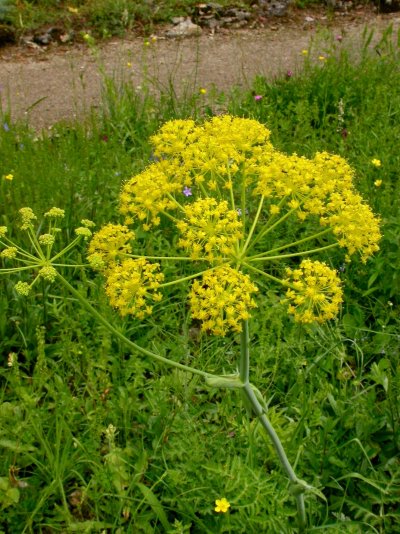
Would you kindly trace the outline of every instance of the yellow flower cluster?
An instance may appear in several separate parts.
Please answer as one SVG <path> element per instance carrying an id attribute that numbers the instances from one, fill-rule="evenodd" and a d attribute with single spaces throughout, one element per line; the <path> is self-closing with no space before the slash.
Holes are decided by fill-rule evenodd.
<path id="1" fill-rule="evenodd" d="M 229 209 L 227 201 L 218 202 L 213 198 L 204 198 L 196 201 L 186 206 L 184 210 L 185 215 L 185 219 L 177 222 L 177 227 L 182 236 L 178 242 L 178 246 L 189 251 L 191 259 L 198 259 L 202 255 L 211 261 L 217 258 L 231 255 L 234 251 L 235 242 L 242 237 L 242 222 L 238 220 L 238 215 L 236 211 Z"/>
<path id="2" fill-rule="evenodd" d="M 19 212 L 21 219 L 21 224 L 20 229 L 25 230 L 29 228 L 34 220 L 38 219 L 37 218 L 33 211 L 30 207 L 24 207 L 19 210 Z"/>
<path id="3" fill-rule="evenodd" d="M 204 272 L 201 280 L 195 280 L 192 285 L 189 298 L 192 317 L 201 321 L 203 331 L 208 331 L 218 336 L 224 336 L 231 330 L 235 332 L 242 332 L 242 321 L 250 318 L 249 310 L 257 306 L 251 295 L 258 291 L 257 287 L 252 283 L 249 276 L 229 266 L 221 266 Z"/>
<path id="4" fill-rule="evenodd" d="M 120 213 L 125 216 L 125 224 L 132 224 L 135 219 L 141 222 L 145 230 L 149 230 L 151 226 L 158 226 L 160 222 L 159 214 L 166 211 L 176 209 L 177 206 L 171 194 L 181 190 L 182 186 L 181 182 L 176 179 L 176 172 L 175 165 L 166 161 L 161 161 L 151 165 L 139 175 L 135 176 L 125 183 L 120 194 Z"/>
<path id="5" fill-rule="evenodd" d="M 348 257 L 356 252 L 360 253 L 362 260 L 366 261 L 378 248 L 378 243 L 381 237 L 379 229 L 379 220 L 356 192 L 354 188 L 354 171 L 344 159 L 339 156 L 329 154 L 325 152 L 317 153 L 313 159 L 300 157 L 295 154 L 290 156 L 275 152 L 272 156 L 269 163 L 261 166 L 259 170 L 259 178 L 254 193 L 260 194 L 269 199 L 281 199 L 286 198 L 288 208 L 294 210 L 299 218 L 303 220 L 312 215 L 319 217 L 319 223 L 323 226 L 330 226 L 340 246 L 348 250 Z M 272 204 L 270 209 L 272 213 L 278 212 L 276 205 Z"/>
<path id="6" fill-rule="evenodd" d="M 3 249 L 0 254 L 1 257 L 7 259 L 14 259 L 16 256 L 18 251 L 16 247 L 6 247 L 8 248 Z"/>
<path id="7" fill-rule="evenodd" d="M 90 242 L 88 249 L 89 254 L 88 259 L 94 269 L 100 270 L 104 270 L 114 263 L 119 261 L 132 251 L 130 241 L 135 238 L 135 233 L 126 226 L 117 224 L 107 224 L 94 234 Z"/>
<path id="8" fill-rule="evenodd" d="M 286 281 L 281 280 L 266 269 L 269 261 L 277 262 L 280 253 L 286 259 L 310 252 L 315 253 L 335 246 L 345 248 L 348 258 L 358 253 L 364 261 L 377 250 L 380 237 L 379 220 L 355 190 L 353 169 L 343 158 L 322 151 L 311 158 L 279 152 L 270 144 L 270 132 L 264 125 L 254 120 L 224 115 L 210 118 L 198 125 L 192 120 L 176 120 L 166 123 L 151 139 L 155 161 L 142 172 L 123 183 L 119 199 L 119 209 L 127 226 L 110 224 L 105 226 L 93 236 L 89 246 L 89 262 L 107 276 L 106 290 L 111 302 L 123 315 L 130 314 L 141 317 L 151 313 L 151 303 L 161 297 L 152 284 L 160 284 L 158 265 L 149 264 L 147 259 L 166 260 L 165 252 L 158 252 L 144 241 L 140 260 L 127 259 L 132 252 L 131 240 L 136 236 L 129 226 L 134 225 L 145 231 L 160 226 L 162 220 L 168 221 L 168 233 L 164 237 L 171 237 L 171 259 L 193 260 L 206 263 L 213 268 L 193 283 L 190 296 L 193 317 L 202 321 L 202 329 L 224 336 L 230 330 L 238 332 L 255 303 L 251 296 L 258 289 L 240 269 L 249 269 L 288 287 L 289 310 L 296 320 L 306 323 L 331 319 L 338 311 L 342 296 L 339 280 L 335 272 L 324 264 L 305 259 L 298 268 L 288 272 Z M 190 275 L 166 284 L 171 285 L 195 276 Z M 278 228 L 280 224 L 290 224 L 289 228 Z M 276 241 L 271 233 L 277 226 Z"/>
<path id="9" fill-rule="evenodd" d="M 169 121 L 162 126 L 157 134 L 153 135 L 149 140 L 154 148 L 154 153 L 156 157 L 163 158 L 166 156 L 179 156 L 187 147 L 191 143 L 195 126 L 195 122 L 190 119 L 185 120 L 177 120 Z"/>
<path id="10" fill-rule="evenodd" d="M 316 322 L 321 323 L 334 318 L 337 314 L 343 299 L 343 295 L 339 278 L 336 272 L 324 263 L 317 261 L 312 261 L 307 259 L 302 261 L 299 268 L 293 270 L 289 269 L 286 270 L 287 277 L 286 282 L 290 287 L 285 294 L 290 303 L 287 311 L 293 315 L 296 322 L 305 323 L 309 323 Z"/>
<path id="11" fill-rule="evenodd" d="M 108 270 L 106 282 L 106 293 L 109 298 L 110 304 L 117 309 L 122 316 L 131 315 L 141 319 L 152 313 L 152 303 L 160 301 L 163 296 L 157 291 L 165 276 L 159 272 L 159 264 L 152 264 L 148 262 L 143 258 L 139 259 L 128 259 Z"/>

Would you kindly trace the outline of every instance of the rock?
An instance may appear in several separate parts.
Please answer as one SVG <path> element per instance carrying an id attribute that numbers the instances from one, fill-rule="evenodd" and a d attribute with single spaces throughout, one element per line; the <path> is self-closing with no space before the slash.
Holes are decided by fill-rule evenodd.
<path id="1" fill-rule="evenodd" d="M 194 22 L 202 27 L 207 27 L 213 29 L 220 27 L 229 27 L 236 28 L 246 26 L 252 18 L 252 13 L 241 8 L 231 7 L 223 7 L 219 4 L 211 2 L 206 4 L 197 4 L 193 10 L 193 17 Z"/>
<path id="2" fill-rule="evenodd" d="M 291 0 L 258 0 L 254 6 L 259 12 L 265 13 L 270 16 L 284 16 L 286 13 L 291 2 Z"/>
<path id="3" fill-rule="evenodd" d="M 194 36 L 202 33 L 201 27 L 193 23 L 190 19 L 191 18 L 187 18 L 177 24 L 172 28 L 165 33 L 166 37 L 173 38 Z"/>
<path id="4" fill-rule="evenodd" d="M 60 36 L 63 35 L 63 30 L 59 28 L 55 27 L 52 27 L 42 34 L 34 34 L 33 38 L 33 42 L 41 46 L 46 46 L 50 44 L 51 42 L 55 42 L 60 40 Z"/>

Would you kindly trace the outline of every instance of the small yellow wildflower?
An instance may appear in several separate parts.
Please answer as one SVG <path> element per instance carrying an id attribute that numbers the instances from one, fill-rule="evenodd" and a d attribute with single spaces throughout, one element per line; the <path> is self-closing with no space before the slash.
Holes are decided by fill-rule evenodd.
<path id="1" fill-rule="evenodd" d="M 379 179 L 375 181 L 374 184 L 376 187 L 380 187 L 382 184 L 382 179 Z"/>
<path id="2" fill-rule="evenodd" d="M 381 165 L 381 161 L 378 159 L 375 158 L 371 160 L 372 165 L 374 165 L 376 167 L 380 167 Z"/>
<path id="3" fill-rule="evenodd" d="M 325 56 L 321 55 L 317 58 L 321 61 L 322 61 L 322 62 L 327 60 L 327 58 Z"/>
<path id="4" fill-rule="evenodd" d="M 223 499 L 217 499 L 215 502 L 215 512 L 220 513 L 226 513 L 230 507 L 231 506 L 227 499 L 225 498 L 221 498 Z"/>
<path id="5" fill-rule="evenodd" d="M 8 230 L 6 226 L 0 226 L 0 238 L 3 238 L 6 234 Z"/>
<path id="6" fill-rule="evenodd" d="M 132 63 L 131 62 L 127 62 L 126 66 L 129 68 L 131 68 L 132 67 Z"/>
<path id="7" fill-rule="evenodd" d="M 9 181 L 12 181 L 14 177 L 14 175 L 10 173 L 10 174 L 5 175 L 4 178 L 5 179 Z"/>
<path id="8" fill-rule="evenodd" d="M 70 13 L 77 14 L 79 13 L 79 9 L 75 7 L 71 6 L 67 6 L 67 9 Z"/>
<path id="9" fill-rule="evenodd" d="M 307 56 L 308 54 L 308 50 L 304 49 L 303 49 L 301 53 L 303 54 L 301 55 Z"/>
<path id="10" fill-rule="evenodd" d="M 199 91 L 200 94 L 205 95 L 207 93 L 207 89 L 205 88 L 200 88 Z"/>

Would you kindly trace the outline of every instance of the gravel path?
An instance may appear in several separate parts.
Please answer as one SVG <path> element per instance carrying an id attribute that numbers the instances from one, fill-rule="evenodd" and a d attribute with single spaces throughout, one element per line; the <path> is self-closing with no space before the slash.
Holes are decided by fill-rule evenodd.
<path id="1" fill-rule="evenodd" d="M 366 25 L 378 36 L 391 22 L 396 32 L 400 26 L 400 14 L 377 15 L 370 12 L 337 15 L 330 23 L 325 15 L 314 16 L 314 22 L 307 22 L 304 14 L 295 20 L 277 21 L 262 29 L 221 31 L 213 35 L 204 31 L 201 36 L 178 40 L 164 39 L 160 30 L 154 43 L 146 47 L 142 38 L 131 37 L 126 39 L 112 40 L 101 46 L 97 60 L 85 45 L 50 47 L 46 50 L 24 46 L 0 49 L 0 93 L 3 111 L 11 110 L 13 120 L 24 118 L 37 129 L 43 128 L 63 119 L 72 119 L 101 104 L 101 75 L 99 71 L 99 60 L 107 74 L 131 80 L 135 87 L 149 84 L 153 89 L 168 88 L 171 83 L 178 94 L 186 88 L 197 92 L 201 86 L 208 89 L 214 86 L 224 91 L 234 85 L 246 86 L 258 74 L 270 77 L 298 69 L 303 60 L 301 50 L 308 48 L 311 38 L 316 43 L 315 52 L 316 56 L 324 53 L 323 37 L 328 35 L 343 36 L 340 46 L 347 46 L 355 50 Z"/>

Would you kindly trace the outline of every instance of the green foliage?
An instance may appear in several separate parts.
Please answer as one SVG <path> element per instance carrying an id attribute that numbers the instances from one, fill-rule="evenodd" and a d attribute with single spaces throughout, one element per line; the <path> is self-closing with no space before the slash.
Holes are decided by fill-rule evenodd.
<path id="1" fill-rule="evenodd" d="M 146 140 L 166 119 L 207 115 L 219 107 L 265 122 L 273 132 L 273 143 L 284 151 L 310 155 L 321 149 L 344 155 L 357 171 L 359 189 L 382 218 L 384 236 L 379 254 L 365 265 L 344 264 L 340 254 L 332 253 L 325 259 L 343 272 L 346 298 L 341 317 L 328 326 L 303 328 L 293 323 L 267 284 L 262 285 L 258 311 L 251 323 L 252 380 L 267 400 L 268 414 L 298 474 L 319 491 L 305 495 L 311 532 L 395 533 L 400 530 L 398 503 L 400 481 L 399 226 L 399 123 L 397 116 L 400 106 L 399 53 L 390 27 L 371 52 L 368 32 L 358 61 L 351 60 L 343 42 L 315 43 L 308 55 L 324 53 L 326 62 L 305 60 L 304 71 L 272 82 L 258 77 L 251 93 L 214 94 L 207 105 L 193 93 L 180 100 L 165 90 L 157 100 L 146 86 L 141 93 L 106 78 L 102 113 L 83 124 L 61 124 L 39 135 L 23 125 L 13 124 L 5 114 L 0 123 L 1 224 L 13 228 L 16 209 L 30 204 L 39 213 L 55 205 L 65 209 L 69 217 L 62 229 L 66 238 L 82 218 L 94 219 L 99 226 L 110 219 L 121 182 L 143 168 L 152 157 Z M 2 277 L 0 297 L 0 530 L 13 533 L 60 532 L 217 533 L 296 532 L 294 505 L 270 442 L 265 438 L 258 421 L 248 416 L 238 391 L 209 389 L 199 378 L 162 367 L 125 348 L 58 286 L 38 283 L 35 294 L 24 299 L 16 294 L 11 281 Z M 178 361 L 218 373 L 234 374 L 240 345 L 236 337 L 219 340 L 203 334 L 190 322 L 182 293 L 173 290 L 148 323 L 117 318 L 108 306 L 98 280 L 78 269 L 68 275 L 73 285 L 130 339 Z M 214 513 L 214 500 L 225 496 L 232 505 L 227 514 Z M 161 229 L 154 246 L 158 251 L 165 246 Z M 383 162 L 379 169 L 370 163 L 375 157 Z M 2 178 L 11 173 L 13 181 Z"/>

